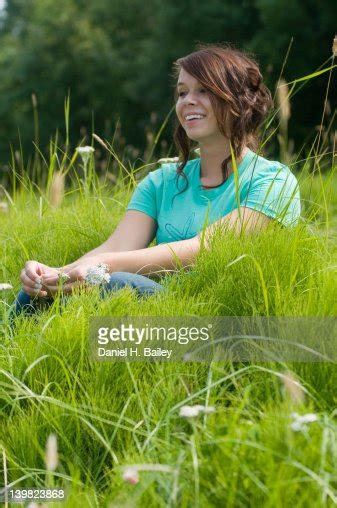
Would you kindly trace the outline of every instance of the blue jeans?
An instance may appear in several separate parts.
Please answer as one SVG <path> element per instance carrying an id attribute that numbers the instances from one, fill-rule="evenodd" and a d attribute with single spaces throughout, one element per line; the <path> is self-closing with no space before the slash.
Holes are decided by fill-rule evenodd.
<path id="1" fill-rule="evenodd" d="M 144 296 L 153 294 L 164 289 L 162 285 L 142 275 L 126 272 L 113 272 L 110 277 L 110 281 L 103 286 L 102 296 L 104 297 L 111 291 L 116 291 L 127 286 L 129 286 L 137 291 L 140 296 Z M 53 300 L 52 298 L 33 298 L 22 290 L 17 294 L 17 296 L 13 306 L 12 314 L 16 316 L 23 312 L 27 315 L 33 315 L 41 306 L 50 304 Z"/>

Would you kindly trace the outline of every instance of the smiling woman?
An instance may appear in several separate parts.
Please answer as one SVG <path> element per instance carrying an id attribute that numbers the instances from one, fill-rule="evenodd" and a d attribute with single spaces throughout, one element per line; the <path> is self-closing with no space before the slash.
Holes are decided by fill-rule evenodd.
<path id="1" fill-rule="evenodd" d="M 36 261 L 28 261 L 21 273 L 23 288 L 16 301 L 15 313 L 29 309 L 34 312 L 40 298 L 53 297 L 58 290 L 60 277 L 66 282 L 61 286 L 64 293 L 70 293 L 76 285 L 90 282 L 88 275 L 93 267 L 104 266 L 103 294 L 130 285 L 141 295 L 148 295 L 164 289 L 161 285 L 147 277 L 174 270 L 179 265 L 192 267 L 201 249 L 201 232 L 206 231 L 203 240 L 208 249 L 209 239 L 217 228 L 230 229 L 239 234 L 258 231 L 275 223 L 288 227 L 295 225 L 300 215 L 300 199 L 297 181 L 287 166 L 279 162 L 267 160 L 258 153 L 259 138 L 258 132 L 272 105 L 271 94 L 263 82 L 260 70 L 254 59 L 241 51 L 223 45 L 201 45 L 193 53 L 174 62 L 176 120 L 174 139 L 179 156 L 178 163 L 162 164 L 160 168 L 150 173 L 139 183 L 132 196 L 124 216 L 111 236 L 101 245 L 70 264 L 59 268 L 48 267 Z M 197 143 L 201 157 L 191 159 L 192 143 Z M 156 235 L 157 246 L 148 247 Z"/>

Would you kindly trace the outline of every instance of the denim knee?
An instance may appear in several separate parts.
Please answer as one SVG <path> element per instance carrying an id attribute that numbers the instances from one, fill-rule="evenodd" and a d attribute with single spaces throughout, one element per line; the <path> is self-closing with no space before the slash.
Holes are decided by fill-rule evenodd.
<path id="1" fill-rule="evenodd" d="M 33 299 L 27 293 L 22 290 L 20 290 L 18 294 L 14 303 L 14 313 L 17 315 L 21 313 L 23 311 L 29 313 L 34 313 L 36 309 L 34 303 Z"/>
<path id="2" fill-rule="evenodd" d="M 39 310 L 43 310 L 51 304 L 53 300 L 52 298 L 46 298 L 32 297 L 22 290 L 20 290 L 15 299 L 10 310 L 9 317 L 10 321 L 22 313 L 27 316 L 31 316 Z"/>
<path id="3" fill-rule="evenodd" d="M 129 286 L 136 290 L 141 295 L 152 294 L 163 289 L 163 286 L 147 277 L 142 275 L 128 272 L 113 272 L 110 277 L 110 280 L 105 287 L 105 290 L 111 291 L 121 289 L 125 287 L 125 286 Z"/>

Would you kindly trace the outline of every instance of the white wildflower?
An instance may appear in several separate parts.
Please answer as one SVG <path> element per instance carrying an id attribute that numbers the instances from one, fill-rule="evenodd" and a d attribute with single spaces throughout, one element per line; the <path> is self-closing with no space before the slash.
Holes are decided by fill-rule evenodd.
<path id="1" fill-rule="evenodd" d="M 82 159 L 84 164 L 87 163 L 88 160 L 91 154 L 94 153 L 94 148 L 90 146 L 84 146 L 82 147 L 77 147 L 76 149 L 77 153 L 81 156 Z"/>
<path id="2" fill-rule="evenodd" d="M 174 157 L 172 158 L 162 158 L 157 161 L 159 163 L 175 163 L 179 162 L 179 157 Z"/>
<path id="3" fill-rule="evenodd" d="M 110 275 L 108 271 L 108 266 L 105 264 L 101 263 L 96 266 L 90 267 L 87 271 L 87 273 L 85 279 L 86 282 L 91 285 L 99 285 L 103 283 L 104 282 L 109 282 L 110 278 Z"/>
<path id="4" fill-rule="evenodd" d="M 78 147 L 76 148 L 76 152 L 80 155 L 83 163 L 84 180 L 83 182 L 86 187 L 87 183 L 88 172 L 87 170 L 88 164 L 90 157 L 94 152 L 94 148 L 90 146 L 85 146 L 83 147 Z"/>
<path id="5" fill-rule="evenodd" d="M 4 291 L 6 290 L 13 289 L 13 286 L 11 284 L 7 283 L 0 283 L 0 291 Z"/>
<path id="6" fill-rule="evenodd" d="M 131 466 L 127 466 L 129 467 L 125 467 L 125 468 L 122 475 L 123 480 L 131 484 L 137 484 L 139 481 L 139 477 L 138 470 L 135 468 Z"/>
<path id="7" fill-rule="evenodd" d="M 180 407 L 179 416 L 187 418 L 197 417 L 200 413 L 209 414 L 215 412 L 215 408 L 211 406 L 203 406 L 201 405 L 187 406 L 188 405 Z"/>
<path id="8" fill-rule="evenodd" d="M 318 417 L 317 415 L 313 413 L 309 413 L 304 415 L 300 415 L 294 412 L 290 414 L 293 419 L 293 421 L 290 426 L 292 430 L 297 432 L 300 431 L 306 431 L 308 428 L 307 424 L 309 424 L 318 421 Z"/>
<path id="9" fill-rule="evenodd" d="M 55 471 L 58 465 L 58 457 L 57 440 L 57 436 L 54 434 L 50 434 L 48 437 L 46 445 L 45 461 L 46 467 L 48 471 Z"/>

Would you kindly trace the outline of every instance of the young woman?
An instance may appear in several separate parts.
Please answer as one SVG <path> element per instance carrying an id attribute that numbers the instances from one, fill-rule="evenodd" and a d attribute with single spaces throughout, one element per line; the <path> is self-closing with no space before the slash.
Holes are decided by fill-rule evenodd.
<path id="1" fill-rule="evenodd" d="M 31 306 L 32 310 L 39 299 L 51 297 L 58 291 L 60 275 L 63 280 L 63 293 L 70 293 L 76 284 L 90 282 L 90 269 L 98 266 L 105 274 L 105 289 L 111 290 L 130 285 L 142 295 L 160 290 L 163 286 L 147 277 L 161 271 L 172 270 L 180 263 L 184 266 L 193 265 L 201 245 L 201 234 L 204 228 L 206 245 L 216 226 L 221 225 L 239 232 L 258 231 L 276 221 L 287 227 L 297 223 L 300 213 L 300 199 L 297 181 L 287 166 L 275 161 L 270 161 L 258 155 L 258 132 L 272 104 L 271 93 L 263 83 L 258 64 L 243 52 L 223 45 L 199 45 L 196 51 L 176 61 L 174 65 L 174 75 L 177 80 L 175 93 L 176 109 L 176 122 L 174 140 L 179 153 L 179 164 L 162 164 L 160 168 L 148 174 L 137 186 L 124 216 L 111 236 L 101 245 L 70 264 L 61 268 L 52 268 L 35 261 L 28 261 L 21 273 L 23 289 L 19 294 L 16 303 L 16 313 Z M 190 159 L 192 149 L 198 145 L 201 157 Z M 157 246 L 148 247 L 156 234 Z"/>

